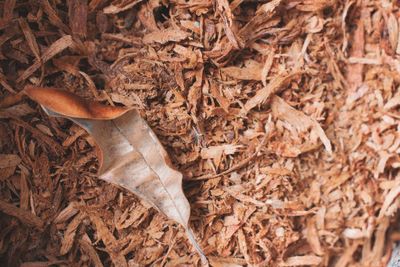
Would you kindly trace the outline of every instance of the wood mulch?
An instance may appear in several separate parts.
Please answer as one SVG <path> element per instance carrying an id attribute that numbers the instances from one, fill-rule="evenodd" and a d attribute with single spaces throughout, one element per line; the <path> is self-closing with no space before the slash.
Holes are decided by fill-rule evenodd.
<path id="1" fill-rule="evenodd" d="M 191 205 L 191 227 L 212 266 L 387 266 L 395 242 L 400 240 L 399 222 L 400 188 L 400 2 L 385 0 L 260 0 L 190 0 L 113 0 L 1 0 L 0 9 L 0 263 L 6 266 L 200 266 L 200 260 L 181 227 L 129 192 L 96 178 L 98 165 L 95 141 L 86 132 L 68 120 L 48 117 L 37 104 L 20 94 L 26 85 L 57 87 L 103 103 L 137 108 L 164 145 L 177 169 L 184 174 L 184 191 Z"/>

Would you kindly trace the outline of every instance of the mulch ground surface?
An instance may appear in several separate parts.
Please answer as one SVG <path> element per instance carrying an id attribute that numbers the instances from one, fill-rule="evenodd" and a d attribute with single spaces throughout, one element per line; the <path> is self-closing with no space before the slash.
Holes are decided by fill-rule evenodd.
<path id="1" fill-rule="evenodd" d="M 105 104 L 137 108 L 169 153 L 174 166 L 184 175 L 183 188 L 191 207 L 190 225 L 211 266 L 387 266 L 395 241 L 400 240 L 398 220 L 400 185 L 400 2 L 385 0 L 315 0 L 232 0 L 113 0 L 3 0 L 0 4 L 0 259 L 3 266 L 200 266 L 200 258 L 188 240 L 183 228 L 128 191 L 97 179 L 98 161 L 96 144 L 91 136 L 67 119 L 50 117 L 34 102 L 24 97 L 22 90 L 28 85 L 59 88 Z"/>

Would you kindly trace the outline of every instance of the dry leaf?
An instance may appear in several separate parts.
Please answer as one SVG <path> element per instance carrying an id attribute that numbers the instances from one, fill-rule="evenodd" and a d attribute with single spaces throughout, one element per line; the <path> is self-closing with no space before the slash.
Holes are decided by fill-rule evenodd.
<path id="1" fill-rule="evenodd" d="M 145 200 L 172 219 L 184 226 L 190 239 L 204 262 L 207 262 L 188 225 L 190 213 L 190 206 L 182 190 L 182 174 L 172 168 L 168 155 L 153 132 L 137 111 L 119 107 L 104 106 L 96 102 L 86 101 L 71 93 L 51 88 L 43 88 L 30 86 L 25 89 L 25 93 L 44 107 L 49 115 L 65 117 L 75 122 L 91 134 L 96 141 L 102 152 L 99 159 L 100 163 L 99 178 L 125 188 L 129 190 Z"/>
<path id="2" fill-rule="evenodd" d="M 74 118 L 98 120 L 113 119 L 120 116 L 129 110 L 127 108 L 119 107 L 105 106 L 97 102 L 91 101 L 86 101 L 74 94 L 64 91 L 58 90 L 53 88 L 41 89 L 31 86 L 27 86 L 25 89 L 25 93 L 33 100 L 54 112 L 58 113 L 60 115 Z M 57 98 L 57 102 L 53 100 Z"/>

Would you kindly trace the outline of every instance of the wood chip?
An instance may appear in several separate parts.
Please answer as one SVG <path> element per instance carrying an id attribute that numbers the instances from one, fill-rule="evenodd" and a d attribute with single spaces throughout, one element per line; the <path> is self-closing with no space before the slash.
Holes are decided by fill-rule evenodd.
<path id="1" fill-rule="evenodd" d="M 143 0 L 127 1 L 118 0 L 113 2 L 116 2 L 104 8 L 104 10 L 103 10 L 105 14 L 116 14 L 118 13 L 129 9 L 141 2 Z"/>
<path id="2" fill-rule="evenodd" d="M 68 2 L 69 23 L 73 35 L 77 35 L 81 37 L 86 37 L 87 33 L 87 19 L 88 7 L 87 0 L 72 0 Z"/>
<path id="3" fill-rule="evenodd" d="M 167 29 L 156 31 L 146 34 L 143 38 L 143 43 L 147 44 L 156 43 L 164 44 L 168 42 L 176 42 L 181 41 L 189 37 L 191 35 L 190 34 L 184 31 L 178 29 L 174 29 L 170 28 L 172 29 Z"/>
<path id="4" fill-rule="evenodd" d="M 305 256 L 296 256 L 290 257 L 283 262 L 278 265 L 281 266 L 305 266 L 303 265 L 312 266 L 316 266 L 322 263 L 322 258 L 317 256 L 311 255 L 307 255 Z"/>
<path id="5" fill-rule="evenodd" d="M 21 159 L 18 155 L 10 154 L 0 154 L 0 169 L 4 168 L 13 167 L 17 166 L 21 161 Z"/>
<path id="6" fill-rule="evenodd" d="M 21 223 L 37 228 L 41 229 L 44 227 L 45 223 L 43 220 L 33 214 L 29 211 L 24 210 L 6 202 L 0 200 L 0 211 L 10 216 L 12 216 L 16 218 L 21 221 Z"/>
<path id="7" fill-rule="evenodd" d="M 81 223 L 84 217 L 83 213 L 76 215 L 68 225 L 65 231 L 61 245 L 60 252 L 61 255 L 64 255 L 69 252 L 69 251 L 72 247 L 73 243 L 75 239 L 76 232 L 78 227 Z"/>
<path id="8" fill-rule="evenodd" d="M 248 100 L 242 110 L 242 113 L 245 114 L 252 109 L 258 105 L 264 103 L 270 99 L 272 95 L 280 91 L 286 84 L 290 82 L 290 80 L 299 75 L 299 73 L 295 73 L 284 76 L 278 76 L 274 78 L 270 82 L 266 87 L 258 91 L 255 96 Z"/>
<path id="9" fill-rule="evenodd" d="M 20 82 L 24 80 L 34 73 L 40 66 L 42 64 L 46 62 L 56 55 L 72 45 L 73 44 L 72 37 L 69 35 L 65 35 L 52 44 L 51 46 L 44 51 L 41 57 L 41 60 L 36 60 L 29 68 L 25 70 L 22 74 L 17 80 L 17 82 Z"/>
<path id="10" fill-rule="evenodd" d="M 287 122 L 294 127 L 297 131 L 302 132 L 306 131 L 310 129 L 315 132 L 315 133 L 319 138 L 325 147 L 325 148 L 328 153 L 332 153 L 332 149 L 330 141 L 325 134 L 324 130 L 323 130 L 318 122 L 302 113 L 302 112 L 296 110 L 287 104 L 284 100 L 277 96 L 274 96 L 272 100 L 271 105 L 274 116 Z"/>
<path id="11" fill-rule="evenodd" d="M 93 224 L 95 225 L 98 236 L 98 238 L 102 240 L 105 245 L 107 253 L 110 255 L 112 261 L 115 266 L 122 266 L 120 267 L 128 266 L 127 262 L 124 256 L 119 253 L 118 254 L 118 249 L 116 246 L 116 240 L 115 238 L 104 222 L 99 216 L 97 213 L 91 212 L 88 215 Z"/>

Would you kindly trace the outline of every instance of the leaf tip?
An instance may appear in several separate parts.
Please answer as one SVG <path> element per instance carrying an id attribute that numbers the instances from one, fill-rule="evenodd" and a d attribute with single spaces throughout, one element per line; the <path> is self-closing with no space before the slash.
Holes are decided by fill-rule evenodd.
<path id="1" fill-rule="evenodd" d="M 24 93 L 30 98 L 46 108 L 58 114 L 57 115 L 75 118 L 101 120 L 107 120 L 114 119 L 122 115 L 131 109 L 126 107 L 110 106 L 104 105 L 98 102 L 93 101 L 89 101 L 80 97 L 77 95 L 70 92 L 54 88 L 36 87 L 38 86 L 27 85 L 24 89 Z"/>

